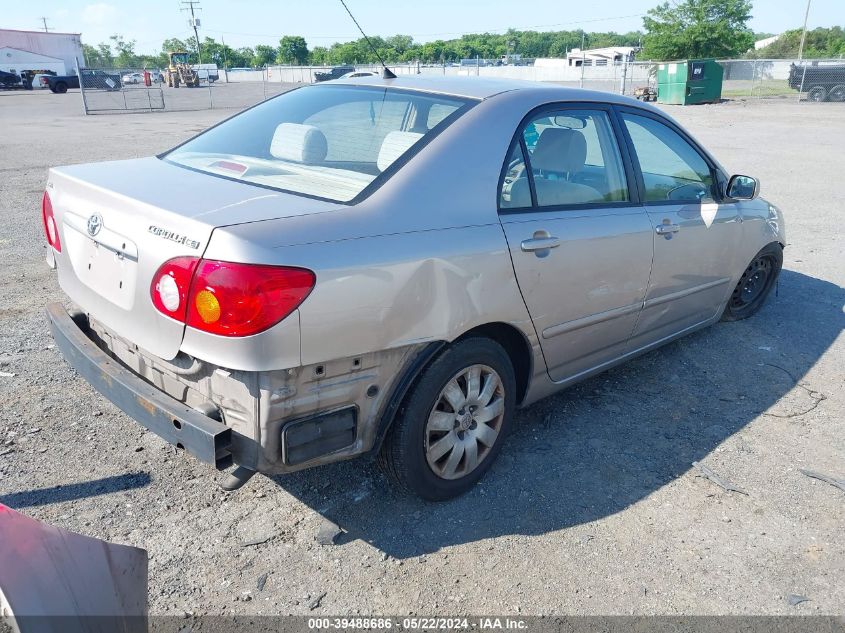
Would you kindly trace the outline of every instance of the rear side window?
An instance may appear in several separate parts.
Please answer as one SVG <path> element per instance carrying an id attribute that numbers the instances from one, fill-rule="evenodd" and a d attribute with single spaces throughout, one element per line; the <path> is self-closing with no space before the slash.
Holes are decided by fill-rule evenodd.
<path id="1" fill-rule="evenodd" d="M 709 165 L 697 150 L 681 136 L 669 127 L 653 119 L 624 112 L 622 116 L 631 139 L 640 166 L 645 187 L 645 202 L 668 201 L 699 201 L 712 198 L 713 179 Z"/>
<path id="2" fill-rule="evenodd" d="M 621 155 L 607 113 L 603 111 L 582 109 L 544 113 L 529 121 L 520 134 L 527 152 L 525 156 L 519 143 L 513 148 L 500 190 L 500 208 L 517 208 L 531 206 L 529 183 L 530 178 L 538 208 L 628 201 L 629 195 Z"/>

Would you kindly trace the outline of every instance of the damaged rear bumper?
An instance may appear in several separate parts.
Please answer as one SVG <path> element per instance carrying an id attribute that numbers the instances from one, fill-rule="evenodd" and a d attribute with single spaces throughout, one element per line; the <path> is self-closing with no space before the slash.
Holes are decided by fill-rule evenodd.
<path id="1" fill-rule="evenodd" d="M 93 387 L 114 404 L 145 427 L 172 445 L 184 449 L 200 460 L 221 469 L 232 465 L 232 429 L 175 399 L 151 385 L 124 367 L 101 349 L 86 333 L 86 316 L 72 317 L 60 303 L 50 303 L 46 309 L 51 331 L 57 346 L 69 364 Z"/>

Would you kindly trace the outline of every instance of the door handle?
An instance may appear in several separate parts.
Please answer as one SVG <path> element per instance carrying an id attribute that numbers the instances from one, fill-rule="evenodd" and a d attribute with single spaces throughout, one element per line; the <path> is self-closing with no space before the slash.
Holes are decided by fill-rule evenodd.
<path id="1" fill-rule="evenodd" d="M 560 241 L 559 237 L 549 236 L 547 237 L 539 237 L 523 240 L 521 243 L 521 250 L 527 252 L 545 250 L 558 247 L 560 245 Z"/>
<path id="2" fill-rule="evenodd" d="M 665 223 L 660 225 L 656 226 L 655 230 L 657 234 L 662 235 L 669 235 L 680 231 L 680 226 L 676 224 Z"/>

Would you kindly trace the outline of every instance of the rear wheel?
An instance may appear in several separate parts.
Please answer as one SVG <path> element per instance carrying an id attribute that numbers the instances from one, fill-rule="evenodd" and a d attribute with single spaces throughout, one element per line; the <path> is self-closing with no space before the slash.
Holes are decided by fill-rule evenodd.
<path id="1" fill-rule="evenodd" d="M 778 243 L 768 245 L 760 251 L 748 265 L 737 284 L 725 309 L 722 319 L 728 321 L 734 321 L 747 318 L 759 311 L 776 281 L 781 270 L 783 257 L 782 249 Z"/>
<path id="2" fill-rule="evenodd" d="M 511 423 L 515 406 L 516 385 L 513 368 L 507 354 L 502 347 L 490 339 L 473 337 L 463 340 L 448 349 L 424 370 L 402 407 L 380 453 L 380 465 L 403 488 L 429 500 L 436 501 L 449 499 L 468 491 L 487 472 L 498 453 Z"/>
<path id="3" fill-rule="evenodd" d="M 67 84 L 64 82 L 58 82 L 55 86 L 54 92 L 62 94 L 66 93 L 68 89 Z"/>
<path id="4" fill-rule="evenodd" d="M 821 102 L 825 100 L 827 96 L 827 91 L 825 87 L 821 86 L 813 86 L 808 90 L 807 95 L 807 100 L 814 102 Z"/>
<path id="5" fill-rule="evenodd" d="M 831 101 L 840 102 L 845 101 L 845 84 L 841 84 L 832 87 L 828 94 L 828 99 Z"/>

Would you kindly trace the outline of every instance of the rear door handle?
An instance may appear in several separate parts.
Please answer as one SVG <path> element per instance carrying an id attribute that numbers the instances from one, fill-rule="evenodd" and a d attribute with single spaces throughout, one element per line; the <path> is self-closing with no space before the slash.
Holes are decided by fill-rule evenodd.
<path id="1" fill-rule="evenodd" d="M 680 226 L 676 224 L 662 224 L 655 227 L 656 234 L 663 235 L 667 235 L 679 232 L 680 230 Z"/>
<path id="2" fill-rule="evenodd" d="M 523 240 L 521 243 L 521 250 L 527 252 L 545 250 L 558 247 L 560 245 L 560 241 L 559 237 L 549 236 L 547 237 L 539 237 Z"/>

